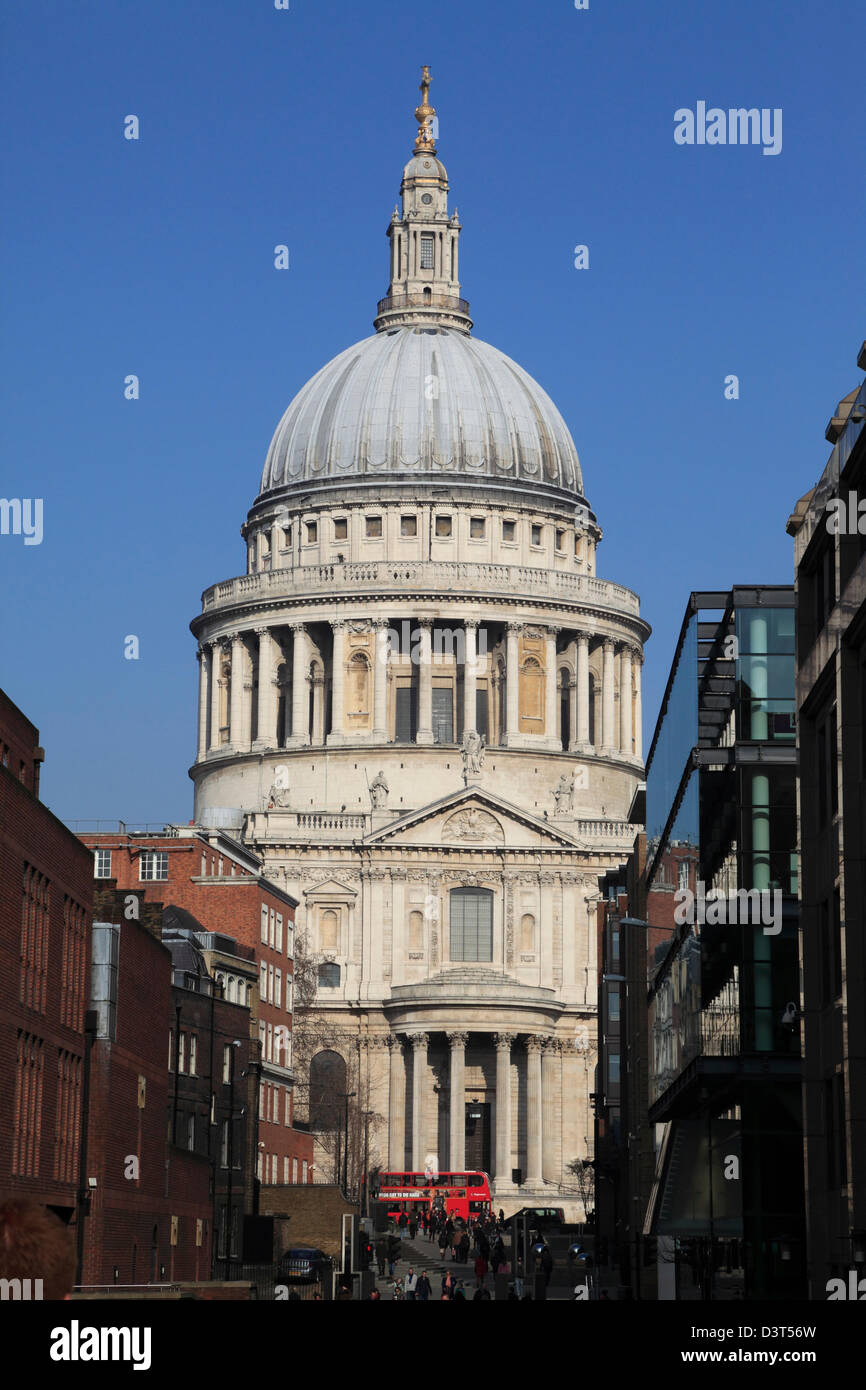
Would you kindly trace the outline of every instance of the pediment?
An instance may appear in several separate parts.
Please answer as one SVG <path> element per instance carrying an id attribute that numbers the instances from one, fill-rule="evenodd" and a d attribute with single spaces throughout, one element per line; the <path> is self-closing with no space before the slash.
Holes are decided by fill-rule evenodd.
<path id="1" fill-rule="evenodd" d="M 463 846 L 467 848 L 524 847 L 578 847 L 575 839 L 562 828 L 528 813 L 490 792 L 475 786 L 470 787 L 410 812 L 365 837 L 365 844 L 396 844 L 432 846 Z"/>
<path id="2" fill-rule="evenodd" d="M 321 882 L 314 883 L 303 890 L 303 896 L 309 900 L 317 897 L 336 898 L 356 898 L 358 894 L 357 889 L 334 878 L 329 878 Z"/>

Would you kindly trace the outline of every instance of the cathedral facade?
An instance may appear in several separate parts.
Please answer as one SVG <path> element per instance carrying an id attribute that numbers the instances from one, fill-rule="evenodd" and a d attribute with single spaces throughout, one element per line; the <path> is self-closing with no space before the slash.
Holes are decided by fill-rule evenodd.
<path id="1" fill-rule="evenodd" d="M 623 860 L 635 836 L 627 814 L 641 771 L 641 654 L 648 632 L 635 594 L 595 573 L 601 530 L 586 498 L 577 452 L 564 419 L 542 388 L 514 361 L 476 337 L 458 276 L 461 226 L 435 146 L 425 70 L 415 144 L 389 226 L 390 284 L 374 318 L 375 333 L 337 355 L 298 392 L 277 427 L 245 526 L 246 573 L 208 588 L 192 629 L 199 642 L 198 752 L 193 769 L 196 823 L 231 828 L 263 857 L 270 876 L 298 899 L 297 923 L 318 963 L 316 1004 L 361 1086 L 371 1121 L 370 1154 L 389 1169 L 486 1170 L 499 1204 L 551 1199 L 576 1210 L 568 1164 L 592 1154 L 598 875 Z"/>

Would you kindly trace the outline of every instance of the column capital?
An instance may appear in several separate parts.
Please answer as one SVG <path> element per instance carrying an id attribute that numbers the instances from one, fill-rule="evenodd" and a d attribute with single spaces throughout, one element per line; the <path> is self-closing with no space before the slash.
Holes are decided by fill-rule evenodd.
<path id="1" fill-rule="evenodd" d="M 467 1032 L 450 1032 L 446 1035 L 452 1051 L 464 1049 L 468 1045 L 469 1035 Z"/>
<path id="2" fill-rule="evenodd" d="M 197 647 L 196 652 L 196 657 L 197 661 L 201 662 L 206 659 L 207 653 L 205 645 L 200 643 Z"/>
<path id="3" fill-rule="evenodd" d="M 345 632 L 347 625 L 347 621 L 344 617 L 330 620 L 330 625 L 333 632 Z"/>
<path id="4" fill-rule="evenodd" d="M 554 1055 L 562 1055 L 565 1049 L 564 1039 L 553 1037 L 543 1039 L 543 1049 L 545 1054 Z"/>
<path id="5" fill-rule="evenodd" d="M 434 618 L 425 616 L 423 617 L 418 617 L 416 620 L 418 626 L 423 629 L 432 629 L 434 622 Z"/>
<path id="6" fill-rule="evenodd" d="M 528 1053 L 537 1054 L 541 1054 L 546 1040 L 541 1036 L 537 1035 L 530 1035 L 526 1037 L 525 1046 Z"/>
<path id="7" fill-rule="evenodd" d="M 465 629 L 477 630 L 481 624 L 481 620 L 475 617 L 468 617 L 461 620 Z"/>
<path id="8" fill-rule="evenodd" d="M 560 633 L 563 630 L 561 625 L 552 623 L 543 625 L 543 630 L 548 637 L 556 638 Z"/>
<path id="9" fill-rule="evenodd" d="M 412 1033 L 407 1035 L 413 1049 L 417 1051 L 428 1048 L 429 1042 L 429 1035 L 423 1031 L 419 1033 Z"/>
<path id="10" fill-rule="evenodd" d="M 372 627 L 377 630 L 388 629 L 390 626 L 390 619 L 376 616 L 372 621 Z"/>
<path id="11" fill-rule="evenodd" d="M 236 632 L 231 634 L 230 641 L 233 646 L 236 643 L 242 643 L 244 639 L 244 634 L 241 632 Z"/>
<path id="12" fill-rule="evenodd" d="M 294 637 L 303 636 L 306 632 L 306 623 L 299 621 L 292 621 L 289 625 Z"/>
<path id="13" fill-rule="evenodd" d="M 384 1041 L 386 1046 L 392 1051 L 402 1051 L 403 1045 L 403 1039 L 400 1034 L 392 1033 L 387 1035 Z"/>
<path id="14" fill-rule="evenodd" d="M 506 627 L 509 634 L 513 634 L 519 636 L 523 631 L 526 625 L 523 621 L 513 620 L 508 620 L 506 623 Z"/>
<path id="15" fill-rule="evenodd" d="M 257 626 L 254 630 L 256 637 L 260 639 L 265 636 L 269 636 L 271 630 L 269 626 Z"/>
<path id="16" fill-rule="evenodd" d="M 602 643 L 605 653 L 612 653 L 616 650 L 617 642 L 613 636 L 605 636 Z"/>
<path id="17" fill-rule="evenodd" d="M 493 1035 L 495 1047 L 498 1052 L 510 1052 L 516 1038 L 516 1033 L 508 1032 L 501 1032 Z"/>

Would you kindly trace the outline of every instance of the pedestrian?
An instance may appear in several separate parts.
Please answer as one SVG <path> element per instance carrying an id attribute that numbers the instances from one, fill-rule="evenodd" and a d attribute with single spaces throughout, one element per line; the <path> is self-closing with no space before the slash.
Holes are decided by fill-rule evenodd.
<path id="1" fill-rule="evenodd" d="M 410 1266 L 405 1279 L 404 1287 L 407 1300 L 412 1301 L 416 1301 L 418 1277 L 414 1272 L 414 1268 Z"/>
<path id="2" fill-rule="evenodd" d="M 408 1223 L 408 1217 L 405 1210 L 402 1209 L 398 1217 L 397 1224 L 401 1238 L 405 1236 Z"/>
<path id="3" fill-rule="evenodd" d="M 476 1289 L 476 1290 L 473 1296 L 473 1301 L 485 1300 L 490 1301 L 491 1297 L 490 1291 L 486 1288 L 480 1287 Z"/>
<path id="4" fill-rule="evenodd" d="M 443 1276 L 441 1285 L 443 1295 L 447 1295 L 449 1299 L 453 1298 L 454 1293 L 456 1289 L 456 1281 L 452 1273 L 448 1272 Z"/>
<path id="5" fill-rule="evenodd" d="M 368 1297 L 368 1301 L 381 1301 L 381 1295 L 378 1289 L 373 1289 L 370 1293 Z"/>
<path id="6" fill-rule="evenodd" d="M 500 1227 L 504 1227 L 505 1223 L 505 1216 L 504 1211 L 501 1207 L 498 1214 L 498 1221 Z"/>
<path id="7" fill-rule="evenodd" d="M 432 1288 L 427 1272 L 423 1272 L 418 1278 L 416 1289 L 416 1297 L 417 1301 L 428 1301 L 432 1292 Z"/>
<path id="8" fill-rule="evenodd" d="M 483 1287 L 485 1281 L 487 1270 L 487 1261 L 480 1252 L 476 1257 L 474 1267 L 477 1287 Z"/>
<path id="9" fill-rule="evenodd" d="M 449 1244 L 449 1240 L 447 1230 L 443 1225 L 438 1234 L 438 1245 L 440 1252 L 440 1258 L 444 1260 L 445 1256 L 445 1252 Z"/>
<path id="10" fill-rule="evenodd" d="M 396 1263 L 400 1257 L 400 1250 L 401 1244 L 400 1237 L 396 1236 L 391 1236 L 388 1240 L 388 1248 L 387 1252 L 389 1277 L 394 1279 L 394 1268 Z"/>
<path id="11" fill-rule="evenodd" d="M 454 1301 L 461 1300 L 465 1301 L 466 1297 L 464 1281 L 460 1280 L 458 1286 L 454 1292 Z"/>
<path id="12" fill-rule="evenodd" d="M 468 1231 L 464 1230 L 460 1238 L 460 1262 L 467 1265 L 469 1256 L 470 1242 Z"/>
<path id="13" fill-rule="evenodd" d="M 541 1255 L 540 1264 L 544 1279 L 544 1283 L 545 1287 L 549 1286 L 550 1281 L 554 1265 L 552 1254 L 546 1242 Z"/>
<path id="14" fill-rule="evenodd" d="M 394 1280 L 392 1285 L 393 1291 L 392 1297 L 394 1301 L 404 1301 L 404 1288 L 403 1281 L 400 1277 Z"/>
<path id="15" fill-rule="evenodd" d="M 378 1269 L 379 1277 L 384 1279 L 387 1255 L 387 1244 L 385 1236 L 381 1235 L 376 1239 L 375 1246 L 375 1253 Z"/>
<path id="16" fill-rule="evenodd" d="M 415 1241 L 417 1234 L 418 1226 L 417 1219 L 414 1214 L 410 1218 L 408 1224 L 409 1237 L 411 1241 Z"/>

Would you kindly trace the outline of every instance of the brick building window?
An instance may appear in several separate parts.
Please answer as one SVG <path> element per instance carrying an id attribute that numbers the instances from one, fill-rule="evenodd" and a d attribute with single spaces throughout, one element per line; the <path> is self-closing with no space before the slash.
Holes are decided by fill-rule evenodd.
<path id="1" fill-rule="evenodd" d="M 50 908 L 50 881 L 31 865 L 24 865 L 20 951 L 19 1002 L 27 1007 L 44 1013 L 46 1006 Z"/>
<path id="2" fill-rule="evenodd" d="M 42 1102 L 44 1067 L 44 1048 L 42 1040 L 23 1031 L 18 1031 L 18 1040 L 15 1094 L 13 1114 L 12 1155 L 12 1173 L 17 1176 L 39 1176 L 40 1164 Z"/>
<path id="3" fill-rule="evenodd" d="M 111 877 L 111 850 L 98 849 L 94 851 L 95 867 L 95 878 L 100 879 L 106 879 Z"/>
<path id="4" fill-rule="evenodd" d="M 262 903 L 261 910 L 261 941 L 266 944 L 268 940 L 268 909 L 266 905 Z"/>
<path id="5" fill-rule="evenodd" d="M 282 972 L 278 967 L 274 974 L 274 982 L 273 1002 L 276 1008 L 282 1008 L 281 1000 L 282 994 Z"/>
<path id="6" fill-rule="evenodd" d="M 276 926 L 275 949 L 278 953 L 282 953 L 283 927 L 283 917 L 281 913 L 276 913 Z"/>
<path id="7" fill-rule="evenodd" d="M 192 1076 L 196 1075 L 197 1049 L 197 1034 L 189 1034 L 189 1074 Z"/>
<path id="8" fill-rule="evenodd" d="M 260 994 L 262 1001 L 268 1002 L 268 967 L 266 962 L 262 961 L 260 964 Z"/>
<path id="9" fill-rule="evenodd" d="M 140 857 L 139 864 L 139 875 L 140 881 L 166 881 L 168 877 L 168 851 L 143 851 Z"/>

